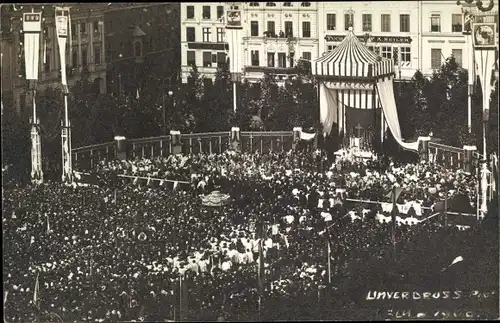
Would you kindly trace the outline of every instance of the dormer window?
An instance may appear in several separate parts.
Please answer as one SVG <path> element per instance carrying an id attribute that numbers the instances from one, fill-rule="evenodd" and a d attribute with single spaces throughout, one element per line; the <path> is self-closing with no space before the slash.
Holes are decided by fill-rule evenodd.
<path id="1" fill-rule="evenodd" d="M 276 5 L 276 3 L 272 2 L 266 2 L 266 6 L 271 7 L 275 7 Z"/>
<path id="2" fill-rule="evenodd" d="M 292 7 L 292 2 L 284 2 L 283 5 L 285 7 Z"/>
<path id="3" fill-rule="evenodd" d="M 258 7 L 259 5 L 259 3 L 257 2 L 250 2 L 249 5 L 251 7 Z"/>
<path id="4" fill-rule="evenodd" d="M 309 2 L 302 2 L 301 5 L 303 7 L 310 7 L 311 5 L 311 3 Z"/>

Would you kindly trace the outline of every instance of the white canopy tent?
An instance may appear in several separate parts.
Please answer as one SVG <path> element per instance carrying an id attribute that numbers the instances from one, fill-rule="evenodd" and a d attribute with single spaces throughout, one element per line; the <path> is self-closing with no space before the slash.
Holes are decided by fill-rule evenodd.
<path id="1" fill-rule="evenodd" d="M 368 49 L 364 44 L 359 41 L 350 28 L 346 37 L 334 50 L 312 62 L 312 74 L 316 76 L 319 82 L 320 118 L 323 125 L 324 133 L 329 134 L 335 122 L 338 126 L 339 132 L 346 129 L 346 108 L 365 109 L 377 109 L 382 107 L 383 115 L 381 122 L 381 137 L 382 139 L 386 122 L 394 137 L 402 147 L 409 150 L 418 151 L 418 142 L 410 143 L 403 143 L 393 91 L 394 65 L 392 60 L 381 57 Z"/>

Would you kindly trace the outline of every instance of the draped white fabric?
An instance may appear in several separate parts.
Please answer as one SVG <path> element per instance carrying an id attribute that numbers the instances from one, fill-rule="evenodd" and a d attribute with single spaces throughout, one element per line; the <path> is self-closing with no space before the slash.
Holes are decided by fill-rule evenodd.
<path id="1" fill-rule="evenodd" d="M 300 139 L 302 140 L 309 141 L 315 138 L 316 134 L 317 133 L 309 133 L 301 132 L 300 135 Z"/>
<path id="2" fill-rule="evenodd" d="M 400 128 L 396 104 L 395 102 L 393 88 L 393 78 L 392 76 L 388 78 L 379 79 L 377 82 L 377 89 L 380 100 L 383 110 L 386 121 L 394 137 L 400 146 L 408 150 L 418 151 L 418 142 L 408 143 L 403 142 Z"/>
<path id="3" fill-rule="evenodd" d="M 320 119 L 323 126 L 323 134 L 330 134 L 332 127 L 334 122 L 339 122 L 337 121 L 338 111 L 338 102 L 336 99 L 336 90 L 328 89 L 324 83 L 320 83 Z"/>
<path id="4" fill-rule="evenodd" d="M 25 67 L 26 77 L 27 80 L 38 80 L 39 63 L 40 39 L 40 32 L 28 32 L 30 33 L 25 32 L 24 35 Z"/>
<path id="5" fill-rule="evenodd" d="M 484 95 L 483 96 L 483 111 L 489 109 L 489 104 L 491 92 L 491 77 L 495 62 L 495 50 L 474 50 L 475 58 L 477 69 L 477 75 L 479 76 L 481 83 L 481 87 Z"/>
<path id="6" fill-rule="evenodd" d="M 65 52 L 66 44 L 66 37 L 58 37 L 59 51 L 61 66 L 61 80 L 63 85 L 67 85 L 66 65 L 66 50 Z"/>

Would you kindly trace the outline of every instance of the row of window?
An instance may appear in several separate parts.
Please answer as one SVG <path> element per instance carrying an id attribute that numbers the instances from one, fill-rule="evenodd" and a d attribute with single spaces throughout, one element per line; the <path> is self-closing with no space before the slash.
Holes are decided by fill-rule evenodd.
<path id="1" fill-rule="evenodd" d="M 285 21 L 285 32 L 280 31 L 280 37 L 293 37 L 293 22 L 289 21 Z M 212 27 L 203 27 L 202 30 L 202 42 L 212 42 Z M 196 32 L 195 27 L 186 27 L 186 41 L 191 42 L 196 42 Z M 302 22 L 302 38 L 311 38 L 311 22 Z M 276 37 L 275 21 L 267 21 L 267 29 L 265 34 L 270 37 Z M 258 21 L 251 21 L 251 36 L 259 36 L 259 25 Z M 224 34 L 225 36 L 224 28 L 218 27 L 217 30 L 217 35 L 216 41 L 219 43 L 224 42 Z"/>
<path id="2" fill-rule="evenodd" d="M 46 73 L 51 72 L 53 68 L 51 64 L 51 51 L 52 50 L 48 49 L 46 55 L 46 59 L 43 65 L 44 71 Z M 102 56 L 100 47 L 94 47 L 94 65 L 98 65 L 102 64 Z M 82 66 L 87 68 L 88 64 L 88 52 L 86 48 L 82 48 Z M 76 68 L 78 67 L 78 55 L 77 50 L 73 50 L 72 54 L 71 67 Z M 55 56 L 59 57 L 58 55 Z"/>
<path id="3" fill-rule="evenodd" d="M 211 6 L 203 6 L 202 9 L 202 19 L 211 19 Z M 195 7 L 193 6 L 187 6 L 186 9 L 186 19 L 195 19 Z M 217 19 L 220 19 L 224 14 L 224 6 L 217 6 Z M 312 6 L 310 2 L 302 2 L 301 5 L 303 7 L 308 7 Z M 266 6 L 272 7 L 277 5 L 273 2 L 268 2 L 267 1 Z M 259 6 L 259 2 L 252 2 L 251 1 L 250 6 Z M 292 6 L 292 2 L 286 2 L 282 5 L 290 7 Z"/>
<path id="4" fill-rule="evenodd" d="M 206 28 L 202 28 L 202 34 L 203 36 L 202 41 L 205 42 L 212 42 L 212 27 L 204 27 Z M 191 42 L 195 42 L 196 38 L 195 27 L 186 27 L 186 41 Z M 224 41 L 224 37 L 225 33 L 223 28 L 218 27 L 217 30 L 216 39 L 217 43 L 223 43 Z"/>
<path id="5" fill-rule="evenodd" d="M 438 69 L 440 68 L 442 63 L 442 59 L 444 59 L 441 49 L 431 49 L 431 69 Z M 458 66 L 462 66 L 462 49 L 452 49 L 452 55 L 455 59 L 456 62 Z"/>
<path id="6" fill-rule="evenodd" d="M 293 67 L 294 52 L 289 54 L 291 55 L 287 57 L 285 53 L 278 53 L 278 67 L 287 67 L 286 62 L 288 57 L 289 63 L 289 67 Z M 260 59 L 259 50 L 251 50 L 251 66 L 260 66 Z M 269 52 L 267 54 L 267 67 L 275 67 L 275 53 Z M 302 52 L 302 59 L 307 61 L 311 61 L 311 52 Z"/>
<path id="7" fill-rule="evenodd" d="M 80 34 L 87 34 L 87 22 L 81 22 L 83 23 L 79 23 L 80 29 Z M 98 34 L 100 30 L 99 25 L 100 25 L 98 21 L 94 21 L 92 24 L 93 33 L 96 34 Z M 71 26 L 71 32 L 72 36 L 76 36 L 77 34 L 77 25 L 76 23 L 72 23 Z"/>
<path id="8" fill-rule="evenodd" d="M 372 14 L 362 14 L 362 32 L 372 32 Z M 381 14 L 381 32 L 391 32 L 391 14 Z M 400 32 L 410 32 L 410 14 L 400 14 Z M 336 14 L 326 14 L 326 20 L 327 30 L 337 30 Z M 344 14 L 344 29 L 347 31 L 350 27 L 354 25 L 354 18 L 352 14 Z"/>
<path id="9" fill-rule="evenodd" d="M 368 46 L 369 49 L 374 52 L 385 58 L 397 60 L 399 58 L 400 62 L 411 62 L 411 48 L 406 46 L 399 48 L 399 56 L 397 55 L 398 53 L 397 47 L 391 48 L 391 46 L 379 46 L 381 47 Z M 441 49 L 431 49 L 431 69 L 439 69 L 441 65 L 442 60 L 442 56 Z M 457 64 L 462 67 L 462 49 L 452 49 L 452 55 L 455 59 Z M 327 45 L 328 51 L 331 51 L 337 47 L 334 45 Z"/>
<path id="10" fill-rule="evenodd" d="M 283 52 L 277 53 L 276 57 L 276 53 L 272 52 L 268 52 L 267 55 L 267 66 L 269 67 L 292 68 L 294 65 L 294 55 L 293 51 L 288 57 L 285 52 L 284 54 Z M 289 62 L 288 67 L 287 65 L 287 61 Z M 277 57 L 277 62 L 276 62 L 275 58 Z"/>
<path id="11" fill-rule="evenodd" d="M 211 19 L 211 6 L 203 6 L 202 9 L 202 19 Z M 195 7 L 193 6 L 187 6 L 186 9 L 186 19 L 195 19 Z M 224 6 L 217 6 L 217 19 L 220 19 L 224 14 Z"/>
<path id="12" fill-rule="evenodd" d="M 293 21 L 285 21 L 284 23 L 285 31 L 280 31 L 279 34 L 285 37 L 293 37 Z M 311 38 L 311 22 L 305 20 L 302 24 L 302 38 Z M 275 36 L 276 34 L 275 25 L 275 21 L 267 21 L 267 29 L 265 33 L 266 35 Z M 259 31 L 259 21 L 251 21 L 251 36 L 255 37 L 260 36 Z"/>
<path id="13" fill-rule="evenodd" d="M 430 32 L 441 32 L 441 14 L 432 14 L 430 18 Z M 392 32 L 391 23 L 391 14 L 381 14 L 381 23 L 380 28 L 381 32 Z M 410 32 L 410 14 L 400 14 L 399 32 Z M 362 14 L 362 32 L 372 32 L 373 27 L 372 24 L 372 14 Z M 462 14 L 452 14 L 452 32 L 462 32 Z M 327 30 L 337 30 L 336 18 L 336 14 L 326 14 L 326 24 Z M 344 14 L 344 29 L 347 31 L 350 27 L 354 25 L 354 18 L 352 14 Z"/>
<path id="14" fill-rule="evenodd" d="M 219 67 L 222 63 L 223 64 L 227 63 L 227 58 L 225 53 L 223 52 L 218 52 L 214 53 L 205 51 L 202 54 L 202 61 L 203 59 L 202 66 L 205 67 L 214 67 L 211 65 L 216 63 Z M 196 60 L 196 52 L 194 51 L 187 51 L 187 64 L 188 66 L 192 66 L 194 65 L 198 66 Z"/>

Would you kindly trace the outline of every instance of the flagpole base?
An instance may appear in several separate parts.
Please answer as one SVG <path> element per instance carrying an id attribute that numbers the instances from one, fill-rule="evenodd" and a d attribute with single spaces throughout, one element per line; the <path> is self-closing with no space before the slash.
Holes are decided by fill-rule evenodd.
<path id="1" fill-rule="evenodd" d="M 72 164 L 71 147 L 71 126 L 68 120 L 68 125 L 66 126 L 62 125 L 61 133 L 62 155 L 62 181 L 70 184 L 73 180 Z"/>
<path id="2" fill-rule="evenodd" d="M 488 167 L 487 162 L 483 162 L 481 170 L 481 180 L 480 184 L 481 192 L 481 203 L 479 215 L 480 219 L 484 219 L 488 211 L 488 205 L 487 205 L 490 199 L 491 193 L 490 195 L 489 188 L 490 184 L 489 183 L 491 180 L 491 173 L 488 169 Z"/>
<path id="3" fill-rule="evenodd" d="M 38 118 L 33 123 L 32 119 L 31 136 L 31 143 L 32 141 L 31 150 L 31 181 L 35 184 L 39 184 L 43 183 L 43 174 L 41 158 L 41 142 L 39 130 L 39 124 L 40 122 Z"/>

